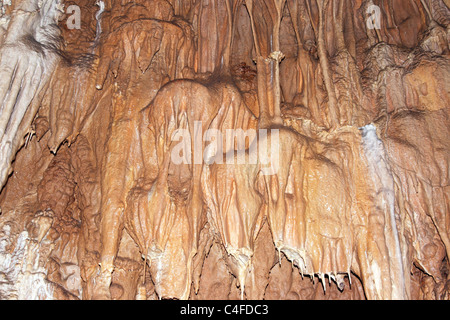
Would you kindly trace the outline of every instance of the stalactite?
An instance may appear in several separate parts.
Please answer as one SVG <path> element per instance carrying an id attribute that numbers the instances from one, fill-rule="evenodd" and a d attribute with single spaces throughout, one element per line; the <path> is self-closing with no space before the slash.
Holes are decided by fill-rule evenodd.
<path id="1" fill-rule="evenodd" d="M 448 299 L 450 286 L 449 143 L 449 9 L 447 0 L 380 1 L 376 0 L 132 0 L 74 0 L 69 3 L 80 7 L 80 29 L 70 29 L 60 0 L 4 0 L 0 2 L 0 288 L 0 299 L 193 299 Z"/>
<path id="2" fill-rule="evenodd" d="M 1 101 L 0 130 L 0 148 L 1 152 L 0 159 L 0 186 L 3 187 L 12 169 L 11 164 L 17 151 L 25 142 L 23 138 L 28 130 L 31 123 L 25 124 L 25 128 L 20 126 L 27 112 L 33 113 L 33 118 L 36 113 L 39 102 L 33 101 L 38 95 L 49 79 L 58 58 L 59 40 L 58 42 L 59 31 L 55 26 L 61 9 L 59 1 L 50 1 L 41 2 L 29 0 L 21 2 L 12 13 L 8 26 L 9 30 L 16 30 L 6 34 L 0 53 L 1 75 L 0 96 Z M 27 110 L 31 103 L 34 108 Z"/>
<path id="3" fill-rule="evenodd" d="M 265 25 L 266 22 L 255 20 L 255 12 L 258 13 L 257 19 L 260 19 L 262 2 L 256 4 L 251 0 L 246 0 L 246 4 L 248 9 L 252 26 L 252 30 L 255 43 L 258 85 L 258 98 L 260 109 L 260 127 L 268 127 L 273 124 L 281 124 L 281 117 L 280 104 L 281 96 L 279 74 L 279 64 L 284 57 L 280 49 L 280 45 L 279 32 L 285 0 L 269 0 L 263 5 L 271 6 L 276 10 L 270 18 L 271 20 L 269 25 Z M 261 44 L 264 44 L 263 49 Z"/>
<path id="4" fill-rule="evenodd" d="M 325 29 L 324 15 L 328 8 L 329 0 L 316 0 L 319 12 L 319 24 L 316 36 L 317 41 L 318 45 L 318 53 L 324 81 L 328 96 L 329 121 L 332 128 L 337 128 L 340 123 L 340 118 L 338 104 L 335 90 L 331 74 L 331 69 L 325 43 Z"/>
<path id="5" fill-rule="evenodd" d="M 334 1 L 332 5 L 333 16 L 335 36 L 336 40 L 336 48 L 338 51 L 347 50 L 345 43 L 344 36 L 344 15 L 345 5 L 346 1 L 342 0 L 338 1 Z"/>

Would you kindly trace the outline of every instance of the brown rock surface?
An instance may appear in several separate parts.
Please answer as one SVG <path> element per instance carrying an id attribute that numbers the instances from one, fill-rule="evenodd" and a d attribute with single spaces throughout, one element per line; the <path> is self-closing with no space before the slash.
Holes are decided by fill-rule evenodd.
<path id="1" fill-rule="evenodd" d="M 0 0 L 0 299 L 356 299 L 450 299 L 450 119 L 450 8 L 447 0 L 213 0 L 97 0 Z"/>

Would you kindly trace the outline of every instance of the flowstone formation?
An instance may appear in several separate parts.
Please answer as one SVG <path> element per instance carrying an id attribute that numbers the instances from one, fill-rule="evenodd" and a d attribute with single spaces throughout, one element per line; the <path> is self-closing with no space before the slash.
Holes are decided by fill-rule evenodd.
<path id="1" fill-rule="evenodd" d="M 0 299 L 342 299 L 418 299 L 437 300 L 450 298 L 450 97 L 450 3 L 446 0 L 120 0 L 1 0 L 0 13 Z"/>

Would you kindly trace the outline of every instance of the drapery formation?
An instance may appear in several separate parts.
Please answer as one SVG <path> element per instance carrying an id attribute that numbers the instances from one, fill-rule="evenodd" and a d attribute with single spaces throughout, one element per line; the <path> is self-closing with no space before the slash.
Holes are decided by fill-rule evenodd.
<path id="1" fill-rule="evenodd" d="M 0 2 L 0 208 L 0 289 L 1 299 L 363 299 L 449 299 L 450 220 L 449 215 L 449 76 L 449 3 L 443 0 L 384 1 L 380 0 L 182 0 L 96 1 L 25 0 Z M 80 19 L 80 29 L 69 27 L 68 19 Z M 70 4 L 79 7 L 79 17 L 68 11 Z M 257 154 L 256 160 L 239 162 Z"/>

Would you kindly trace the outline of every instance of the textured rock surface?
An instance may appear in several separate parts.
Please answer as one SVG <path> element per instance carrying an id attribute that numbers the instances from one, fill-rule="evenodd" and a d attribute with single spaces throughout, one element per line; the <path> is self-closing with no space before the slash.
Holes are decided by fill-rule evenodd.
<path id="1" fill-rule="evenodd" d="M 446 0 L 137 0 L 70 0 L 1 0 L 0 11 L 0 299 L 450 299 L 450 121 L 450 9 Z M 256 149 L 267 153 L 249 162 Z M 237 140 L 228 140 L 231 129 Z"/>

